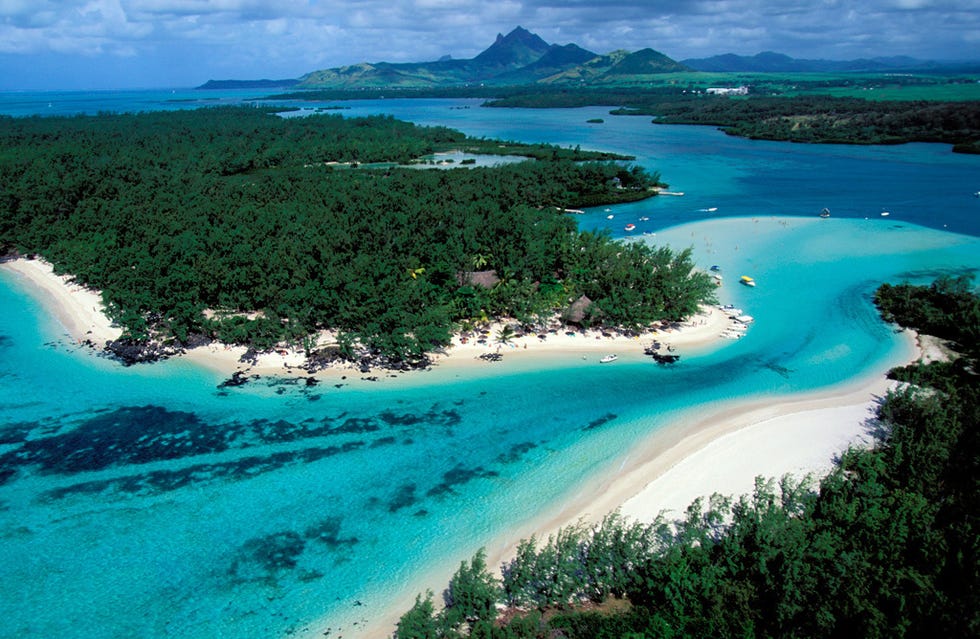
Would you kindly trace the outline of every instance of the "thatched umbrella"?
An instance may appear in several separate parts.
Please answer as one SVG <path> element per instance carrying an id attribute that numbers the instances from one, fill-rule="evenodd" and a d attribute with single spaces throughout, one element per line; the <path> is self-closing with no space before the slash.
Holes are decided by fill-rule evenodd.
<path id="1" fill-rule="evenodd" d="M 486 270 L 484 271 L 462 271 L 457 273 L 456 278 L 460 286 L 471 286 L 489 289 L 493 287 L 501 281 L 495 270 Z"/>
<path id="2" fill-rule="evenodd" d="M 571 304 L 564 314 L 564 320 L 569 323 L 577 324 L 581 324 L 593 302 L 587 296 L 583 294 Z"/>

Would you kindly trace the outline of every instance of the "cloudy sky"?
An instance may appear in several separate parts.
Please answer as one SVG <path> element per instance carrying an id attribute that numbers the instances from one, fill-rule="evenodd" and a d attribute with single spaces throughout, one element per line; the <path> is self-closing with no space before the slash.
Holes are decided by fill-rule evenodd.
<path id="1" fill-rule="evenodd" d="M 931 59 L 980 59 L 980 0 L 667 0 L 0 0 L 0 90 L 189 87 L 213 79 L 290 78 L 318 69 L 366 61 L 428 61 L 447 55 L 469 59 L 491 44 L 498 32 L 507 33 L 519 24 L 553 44 L 575 43 L 596 52 L 652 47 L 678 60 L 730 52 L 749 55 L 768 50 L 805 58 L 848 59 L 860 57 L 903 55 Z"/>

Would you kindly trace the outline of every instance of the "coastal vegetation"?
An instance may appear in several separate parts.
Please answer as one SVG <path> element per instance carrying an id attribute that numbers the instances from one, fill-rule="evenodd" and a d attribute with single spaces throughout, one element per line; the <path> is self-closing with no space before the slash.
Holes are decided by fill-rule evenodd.
<path id="1" fill-rule="evenodd" d="M 652 197 L 660 179 L 621 157 L 577 149 L 470 139 L 446 127 L 420 127 L 388 117 L 350 118 L 324 114 L 286 118 L 267 108 L 215 108 L 202 110 L 85 117 L 0 119 L 0 253 L 43 256 L 82 284 L 102 291 L 110 316 L 125 329 L 124 341 L 139 345 L 171 340 L 178 346 L 213 339 L 265 349 L 281 343 L 300 345 L 313 354 L 318 332 L 328 328 L 336 334 L 338 355 L 351 359 L 370 352 L 398 365 L 425 364 L 427 353 L 448 343 L 453 327 L 503 315 L 532 326 L 584 296 L 591 300 L 581 323 L 629 329 L 689 315 L 713 295 L 709 277 L 694 270 L 690 252 L 616 242 L 606 233 L 581 232 L 564 210 Z M 424 156 L 448 149 L 527 156 L 536 159 L 496 167 L 431 170 L 401 166 Z"/>
<path id="2" fill-rule="evenodd" d="M 655 123 L 674 124 L 706 124 L 720 127 L 728 133 L 743 137 L 783 141 L 854 144 L 892 144 L 910 142 L 939 142 L 951 144 L 958 152 L 976 152 L 980 139 L 980 101 L 964 102 L 882 101 L 822 96 L 792 97 L 755 97 L 745 100 L 703 96 L 698 100 L 633 107 L 611 112 L 623 115 L 656 115 Z"/>
<path id="3" fill-rule="evenodd" d="M 625 637 L 842 637 L 975 636 L 980 628 L 980 586 L 977 569 L 980 522 L 977 515 L 980 405 L 977 364 L 980 303 L 970 278 L 941 278 L 930 286 L 884 285 L 875 296 L 885 318 L 909 326 L 927 327 L 952 340 L 959 353 L 952 362 L 919 363 L 892 373 L 910 382 L 882 398 L 873 424 L 874 445 L 844 452 L 832 472 L 815 486 L 810 479 L 757 480 L 754 492 L 736 500 L 718 495 L 692 503 L 682 521 L 633 522 L 612 513 L 599 524 L 569 526 L 546 540 L 524 539 L 496 575 L 488 568 L 483 550 L 459 567 L 443 596 L 445 606 L 438 610 L 432 592 L 421 595 L 396 625 L 395 639 L 478 637 L 509 639 Z"/>

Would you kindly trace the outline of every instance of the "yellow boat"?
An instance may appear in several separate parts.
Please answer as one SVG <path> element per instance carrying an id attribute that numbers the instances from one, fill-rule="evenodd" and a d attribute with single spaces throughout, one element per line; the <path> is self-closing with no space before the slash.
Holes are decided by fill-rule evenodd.
<path id="1" fill-rule="evenodd" d="M 740 277 L 740 281 L 743 285 L 750 286 L 754 287 L 756 285 L 754 280 L 751 276 L 744 275 Z"/>

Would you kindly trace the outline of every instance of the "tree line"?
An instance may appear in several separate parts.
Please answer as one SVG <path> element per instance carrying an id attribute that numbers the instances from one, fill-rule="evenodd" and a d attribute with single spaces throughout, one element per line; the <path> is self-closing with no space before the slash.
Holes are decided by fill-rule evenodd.
<path id="1" fill-rule="evenodd" d="M 937 142 L 951 144 L 956 152 L 975 152 L 980 141 L 980 102 L 880 101 L 822 96 L 773 97 L 757 96 L 742 100 L 719 97 L 633 108 L 617 113 L 657 115 L 655 123 L 692 124 L 708 124 L 718 126 L 735 136 L 782 141 L 857 144 L 893 144 L 911 142 Z"/>
<path id="2" fill-rule="evenodd" d="M 352 357 L 358 347 L 409 363 L 447 343 L 454 326 L 477 317 L 509 316 L 532 323 L 585 294 L 594 301 L 585 323 L 634 328 L 657 320 L 684 318 L 713 295 L 709 278 L 695 270 L 689 253 L 614 242 L 608 234 L 581 232 L 563 209 L 651 197 L 660 176 L 622 162 L 586 160 L 609 155 L 530 144 L 526 154 L 540 159 L 490 168 L 427 170 L 388 165 L 377 169 L 363 168 L 372 162 L 403 163 L 448 148 L 497 148 L 520 154 L 520 144 L 471 139 L 446 127 L 420 127 L 388 117 L 346 118 L 334 114 L 284 118 L 261 108 L 215 108 L 202 110 L 61 118 L 0 118 L 0 250 L 45 257 L 81 283 L 102 291 L 110 316 L 124 328 L 129 339 L 186 342 L 200 337 L 267 348 L 281 342 L 304 343 L 321 328 L 338 331 L 343 354 Z M 489 288 L 470 284 L 466 273 L 493 270 L 499 281 Z"/>
<path id="3" fill-rule="evenodd" d="M 420 595 L 398 623 L 394 639 L 480 638 L 505 639 L 660 637 L 871 637 L 976 636 L 980 630 L 980 429 L 980 386 L 976 382 L 980 298 L 972 290 L 972 278 L 942 278 L 929 287 L 883 285 L 876 297 L 885 317 L 905 325 L 927 325 L 955 340 L 961 354 L 951 363 L 914 364 L 891 373 L 910 383 L 888 394 L 878 406 L 873 447 L 844 451 L 834 469 L 815 486 L 810 479 L 757 480 L 753 493 L 735 500 L 719 495 L 692 503 L 682 521 L 638 523 L 613 514 L 594 526 L 573 525 L 544 540 L 524 539 L 496 575 L 488 568 L 483 550 L 460 565 L 443 594 L 439 611 L 432 592 Z M 928 300 L 925 311 L 907 300 Z"/>

